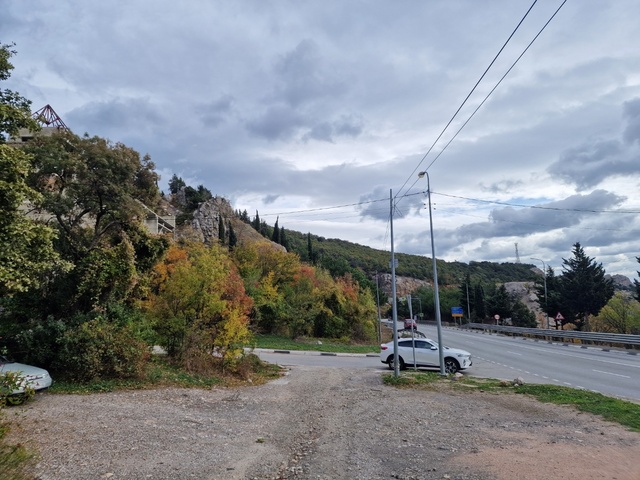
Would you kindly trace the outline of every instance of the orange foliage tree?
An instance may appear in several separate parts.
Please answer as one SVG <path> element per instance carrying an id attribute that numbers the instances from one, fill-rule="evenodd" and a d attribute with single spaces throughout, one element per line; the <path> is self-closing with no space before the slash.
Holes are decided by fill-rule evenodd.
<path id="1" fill-rule="evenodd" d="M 151 293 L 144 305 L 154 321 L 154 327 L 159 337 L 160 344 L 167 350 L 169 355 L 180 360 L 190 371 L 205 371 L 220 363 L 224 366 L 234 362 L 242 353 L 243 347 L 250 339 L 248 314 L 253 306 L 253 301 L 246 293 L 240 275 L 225 250 L 216 245 L 210 247 L 197 243 L 187 243 L 170 247 L 163 261 L 155 267 Z"/>
<path id="2" fill-rule="evenodd" d="M 297 255 L 278 250 L 267 244 L 237 246 L 234 252 L 233 257 L 244 282 L 247 293 L 254 299 L 254 309 L 251 321 L 257 330 L 267 333 L 275 333 L 295 337 L 313 335 L 320 337 L 347 338 L 358 341 L 368 341 L 375 338 L 375 320 L 376 316 L 374 299 L 368 290 L 360 288 L 359 284 L 349 275 L 334 280 L 326 270 L 318 268 L 302 263 Z"/>

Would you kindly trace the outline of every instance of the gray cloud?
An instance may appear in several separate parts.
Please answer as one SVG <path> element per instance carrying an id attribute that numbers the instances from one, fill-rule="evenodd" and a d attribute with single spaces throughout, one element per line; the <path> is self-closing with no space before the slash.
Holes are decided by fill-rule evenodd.
<path id="1" fill-rule="evenodd" d="M 229 116 L 232 110 L 235 100 L 233 96 L 228 94 L 224 94 L 217 99 L 205 105 L 197 107 L 197 111 L 199 112 L 200 118 L 204 125 L 211 127 L 216 127 L 225 121 Z"/>
<path id="2" fill-rule="evenodd" d="M 624 116 L 627 121 L 627 125 L 624 131 L 623 136 L 625 142 L 630 143 L 636 142 L 640 144 L 640 97 L 624 103 Z"/>
<path id="3" fill-rule="evenodd" d="M 640 173 L 640 151 L 632 143 L 640 138 L 640 99 L 624 103 L 624 115 L 627 125 L 623 133 L 624 143 L 617 139 L 599 139 L 586 142 L 579 146 L 565 150 L 557 161 L 550 165 L 547 170 L 549 174 L 559 177 L 568 183 L 574 183 L 579 189 L 587 189 L 596 186 L 609 177 L 623 175 Z"/>
<path id="4" fill-rule="evenodd" d="M 153 10 L 143 0 L 130 0 L 115 8 L 103 2 L 30 0 L 28 10 L 18 0 L 9 0 L 3 7 L 0 25 L 4 40 L 17 42 L 14 74 L 5 86 L 31 98 L 37 107 L 50 103 L 74 131 L 101 135 L 149 153 L 164 175 L 173 171 L 239 203 L 238 207 L 266 215 L 285 210 L 322 208 L 322 214 L 298 214 L 302 230 L 382 248 L 389 212 L 387 200 L 355 207 L 358 202 L 384 199 L 404 185 L 412 194 L 426 188 L 424 180 L 416 184 L 415 167 L 524 12 L 520 3 L 503 0 L 481 5 L 475 1 L 406 3 L 401 10 L 389 2 L 265 2 L 254 0 L 195 2 L 155 1 Z M 429 170 L 433 190 L 464 197 L 487 197 L 509 203 L 604 208 L 632 208 L 640 177 L 640 57 L 636 45 L 640 39 L 640 4 L 634 0 L 604 1 L 569 2 L 486 104 Z M 628 270 L 637 271 L 637 245 L 630 241 L 613 243 L 638 233 L 635 217 L 531 209 L 435 199 L 437 255 L 468 260 L 513 260 L 513 238 L 519 238 L 523 249 L 547 248 L 549 259 L 568 253 L 573 241 L 584 239 L 598 246 L 611 240 L 606 253 L 614 258 L 616 246 Z M 451 127 L 458 128 L 556 6 L 540 1 Z M 397 251 L 426 252 L 428 243 L 421 194 L 399 200 L 396 227 Z M 447 132 L 419 169 L 433 160 L 453 132 Z M 289 229 L 296 225 L 291 216 L 283 217 Z"/>

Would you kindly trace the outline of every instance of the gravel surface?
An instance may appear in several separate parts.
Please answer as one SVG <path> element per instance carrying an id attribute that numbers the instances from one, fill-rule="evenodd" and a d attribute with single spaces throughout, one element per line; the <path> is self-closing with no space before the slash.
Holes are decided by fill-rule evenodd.
<path id="1" fill-rule="evenodd" d="M 12 441 L 26 442 L 41 453 L 34 475 L 41 480 L 88 479 L 430 479 L 484 480 L 489 479 L 597 479 L 640 480 L 640 435 L 571 408 L 546 405 L 522 395 L 493 394 L 471 389 L 466 393 L 445 388 L 438 391 L 400 390 L 383 385 L 379 371 L 316 367 L 293 367 L 285 376 L 266 385 L 233 389 L 192 390 L 175 388 L 143 391 L 132 391 L 82 396 L 42 394 L 26 405 L 6 410 L 13 423 Z"/>

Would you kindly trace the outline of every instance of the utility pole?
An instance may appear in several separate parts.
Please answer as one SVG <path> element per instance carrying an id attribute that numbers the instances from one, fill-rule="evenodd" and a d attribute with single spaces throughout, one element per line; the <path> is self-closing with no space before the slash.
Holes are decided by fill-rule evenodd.
<path id="1" fill-rule="evenodd" d="M 393 328 L 394 350 L 394 377 L 399 377 L 398 340 L 397 315 L 396 283 L 395 266 L 394 240 L 393 233 L 393 211 L 394 207 L 393 202 L 392 190 L 390 188 L 390 233 L 391 255 L 392 292 L 392 308 Z"/>

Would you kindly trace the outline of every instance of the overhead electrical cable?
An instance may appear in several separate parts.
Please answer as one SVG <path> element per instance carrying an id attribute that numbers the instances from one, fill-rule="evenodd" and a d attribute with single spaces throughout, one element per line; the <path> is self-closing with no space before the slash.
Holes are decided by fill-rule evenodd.
<path id="1" fill-rule="evenodd" d="M 584 213 L 601 213 L 624 214 L 640 214 L 640 210 L 605 210 L 585 209 L 553 207 L 534 205 L 518 204 L 507 202 L 503 202 L 492 200 L 488 200 L 478 199 L 450 194 L 446 194 L 432 191 L 432 195 L 438 195 L 453 198 L 457 198 L 482 203 L 486 203 L 502 205 L 506 206 L 527 208 L 557 211 L 579 212 Z"/>
<path id="2" fill-rule="evenodd" d="M 425 170 L 428 170 L 437 160 L 463 129 L 475 115 L 511 71 L 532 45 L 546 28 L 566 2 L 568 0 L 564 0 L 562 4 L 560 5 L 549 19 L 543 26 L 509 68 L 492 89 L 485 97 L 482 101 L 471 114 L 467 120 L 461 126 L 433 160 L 428 165 Z"/>
<path id="3" fill-rule="evenodd" d="M 458 108 L 434 141 L 428 150 L 423 156 L 417 165 L 399 190 L 395 197 L 398 197 L 410 179 L 414 177 L 418 169 L 443 135 L 476 89 L 512 38 L 515 34 L 537 2 L 537 0 L 534 0 L 530 7 L 509 36 L 493 59 L 472 88 Z"/>

